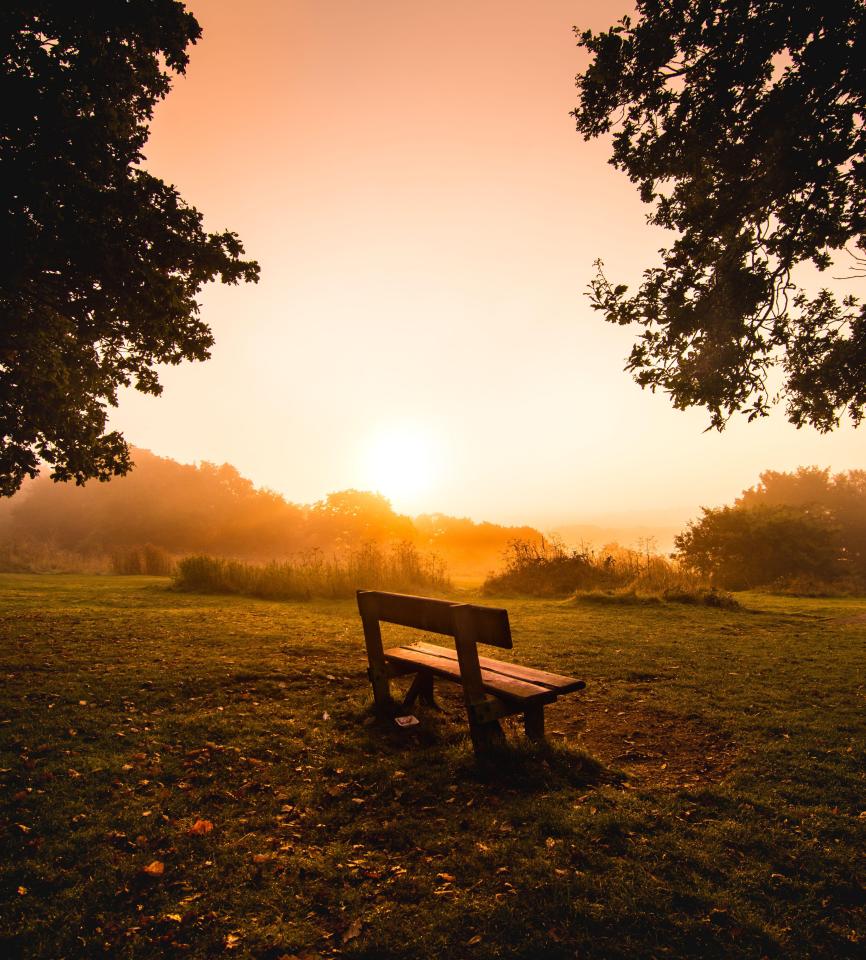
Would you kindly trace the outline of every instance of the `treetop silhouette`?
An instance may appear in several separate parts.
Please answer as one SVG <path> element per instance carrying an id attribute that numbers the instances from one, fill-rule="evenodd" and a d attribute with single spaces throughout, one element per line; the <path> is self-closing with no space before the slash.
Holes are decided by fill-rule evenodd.
<path id="1" fill-rule="evenodd" d="M 117 402 L 118 387 L 131 385 L 148 395 L 161 393 L 155 364 L 207 359 L 214 338 L 200 315 L 196 297 L 204 284 L 216 278 L 227 284 L 258 279 L 258 264 L 242 258 L 244 248 L 235 233 L 207 233 L 200 213 L 183 201 L 177 190 L 141 168 L 154 105 L 168 93 L 173 75 L 185 73 L 188 46 L 202 35 L 198 22 L 176 0 L 99 0 L 83 5 L 50 0 L 25 3 L 12 0 L 0 10 L 0 96 L 4 105 L 0 125 L 0 197 L 3 255 L 0 272 L 0 494 L 12 495 L 25 477 L 36 475 L 40 458 L 50 464 L 55 480 L 107 479 L 130 470 L 129 447 L 117 431 L 107 431 L 107 408 Z"/>
<path id="2" fill-rule="evenodd" d="M 856 424 L 862 420 L 866 398 L 866 310 L 852 294 L 840 298 L 827 288 L 808 295 L 793 272 L 803 263 L 824 271 L 840 256 L 844 274 L 863 276 L 866 265 L 866 139 L 866 5 L 860 0 L 668 0 L 637 0 L 637 20 L 626 17 L 605 32 L 577 31 L 578 45 L 592 53 L 591 65 L 576 79 L 581 99 L 573 114 L 585 139 L 612 133 L 612 165 L 626 172 L 652 210 L 647 220 L 678 234 L 673 244 L 660 251 L 661 265 L 647 269 L 636 292 L 608 280 L 601 263 L 589 289 L 592 305 L 610 322 L 642 328 L 626 363 L 639 385 L 668 392 L 675 407 L 705 406 L 713 427 L 721 429 L 736 411 L 751 419 L 766 415 L 775 401 L 783 397 L 790 422 L 828 432 L 846 415 Z"/>

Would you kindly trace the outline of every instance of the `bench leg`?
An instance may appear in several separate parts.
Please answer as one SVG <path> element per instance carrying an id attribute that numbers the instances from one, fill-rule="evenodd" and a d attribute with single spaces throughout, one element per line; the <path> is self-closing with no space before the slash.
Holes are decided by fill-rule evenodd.
<path id="1" fill-rule="evenodd" d="M 406 695 L 403 702 L 403 708 L 409 708 L 419 696 L 423 703 L 436 709 L 440 709 L 435 701 L 433 687 L 433 674 L 425 670 L 421 670 L 416 673 L 409 690 Z"/>
<path id="2" fill-rule="evenodd" d="M 474 724 L 470 722 L 470 733 L 476 757 L 482 758 L 494 749 L 503 747 L 505 743 L 505 736 L 498 721 Z"/>
<path id="3" fill-rule="evenodd" d="M 527 708 L 524 715 L 524 727 L 526 735 L 530 740 L 537 741 L 543 741 L 545 737 L 544 720 L 544 707 L 540 703 Z"/>
<path id="4" fill-rule="evenodd" d="M 368 668 L 368 674 L 373 690 L 376 712 L 386 716 L 393 713 L 394 705 L 390 691 L 389 676 L 386 666 L 377 666 Z"/>

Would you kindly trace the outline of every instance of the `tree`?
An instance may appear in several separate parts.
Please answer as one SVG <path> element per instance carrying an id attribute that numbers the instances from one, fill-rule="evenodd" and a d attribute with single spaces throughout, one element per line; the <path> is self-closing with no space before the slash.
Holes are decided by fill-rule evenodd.
<path id="1" fill-rule="evenodd" d="M 766 471 L 760 475 L 759 485 L 744 491 L 735 502 L 734 507 L 749 508 L 760 506 L 783 506 L 796 507 L 813 515 L 831 517 L 839 529 L 844 559 L 848 567 L 861 577 L 866 578 L 866 471 L 854 470 L 831 475 L 829 470 L 816 467 L 800 467 L 795 473 Z"/>
<path id="2" fill-rule="evenodd" d="M 844 577 L 866 583 L 866 471 L 855 470 L 831 475 L 828 469 L 801 467 L 794 472 L 764 471 L 757 484 L 743 491 L 730 507 L 703 510 L 703 517 L 691 523 L 675 540 L 680 561 L 723 586 L 737 588 L 765 584 L 777 579 L 803 575 L 828 580 Z"/>
<path id="3" fill-rule="evenodd" d="M 866 134 L 866 3 L 852 0 L 636 0 L 638 19 L 624 18 L 605 32 L 577 31 L 578 43 L 593 55 L 589 67 L 577 79 L 580 103 L 572 114 L 585 139 L 612 133 L 612 163 L 638 185 L 642 201 L 652 206 L 649 222 L 678 233 L 671 246 L 660 251 L 661 265 L 646 270 L 637 292 L 609 281 L 600 262 L 590 289 L 591 304 L 613 323 L 642 327 L 625 366 L 641 386 L 668 392 L 675 407 L 705 406 L 718 430 L 738 411 L 751 419 L 766 415 L 775 401 L 784 397 L 788 419 L 798 427 L 809 423 L 822 432 L 835 428 L 846 414 L 856 425 L 862 420 L 866 398 L 866 310 L 852 294 L 840 299 L 826 288 L 808 296 L 794 275 L 798 265 L 809 264 L 824 272 L 847 249 L 849 278 L 866 274 Z"/>
<path id="4" fill-rule="evenodd" d="M 830 516 L 801 507 L 762 504 L 748 507 L 739 506 L 716 509 L 703 508 L 703 516 L 675 538 L 676 555 L 682 564 L 709 578 L 714 584 L 730 589 L 745 589 L 792 577 L 805 576 L 821 579 L 834 579 L 846 571 L 839 528 Z"/>
<path id="5" fill-rule="evenodd" d="M 196 297 L 204 284 L 217 278 L 226 283 L 257 280 L 259 265 L 242 259 L 243 247 L 234 232 L 206 233 L 201 213 L 185 203 L 176 190 L 140 167 L 154 105 L 169 92 L 173 74 L 183 74 L 188 60 L 186 48 L 202 34 L 196 19 L 177 0 L 92 0 L 84 5 L 56 0 L 7 0 L 0 11 L 0 202 L 3 257 L 0 278 L 0 494 L 12 495 L 25 477 L 37 475 L 40 458 L 51 465 L 54 480 L 106 479 L 126 473 L 131 465 L 128 447 L 119 432 L 106 430 L 108 405 L 116 405 L 118 387 L 131 385 L 148 395 L 161 393 L 155 364 L 207 359 L 214 338 L 199 312 Z"/>

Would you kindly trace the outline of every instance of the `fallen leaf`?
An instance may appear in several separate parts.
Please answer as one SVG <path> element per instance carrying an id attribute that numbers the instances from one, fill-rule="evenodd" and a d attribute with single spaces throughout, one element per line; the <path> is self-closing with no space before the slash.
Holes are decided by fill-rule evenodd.
<path id="1" fill-rule="evenodd" d="M 241 941 L 241 937 L 237 934 L 233 933 L 227 933 L 225 941 L 225 945 L 226 949 L 236 949 L 239 945 Z"/>
<path id="2" fill-rule="evenodd" d="M 143 873 L 153 876 L 159 876 L 163 875 L 165 867 L 163 862 L 155 860 L 143 868 Z"/>
<path id="3" fill-rule="evenodd" d="M 171 914 L 166 914 L 165 919 L 180 923 L 182 920 L 182 915 L 175 913 L 169 913 Z"/>
<path id="4" fill-rule="evenodd" d="M 448 873 L 442 872 L 436 875 L 437 879 L 440 879 L 447 882 L 456 882 L 456 877 Z"/>
<path id="5" fill-rule="evenodd" d="M 261 853 L 253 855 L 252 860 L 254 863 L 259 864 L 267 862 L 272 859 L 272 855 L 268 853 Z"/>
<path id="6" fill-rule="evenodd" d="M 22 896 L 26 895 L 28 891 L 26 887 L 20 885 L 17 889 L 18 895 Z"/>
<path id="7" fill-rule="evenodd" d="M 467 945 L 476 945 L 482 941 L 482 935 L 476 934 L 467 941 Z"/>
<path id="8" fill-rule="evenodd" d="M 342 937 L 343 944 L 352 939 L 358 938 L 362 930 L 362 922 L 359 918 L 355 918 L 344 933 Z"/>
<path id="9" fill-rule="evenodd" d="M 211 821 L 204 819 L 197 819 L 187 831 L 188 835 L 204 835 L 209 833 L 213 830 L 214 826 Z"/>

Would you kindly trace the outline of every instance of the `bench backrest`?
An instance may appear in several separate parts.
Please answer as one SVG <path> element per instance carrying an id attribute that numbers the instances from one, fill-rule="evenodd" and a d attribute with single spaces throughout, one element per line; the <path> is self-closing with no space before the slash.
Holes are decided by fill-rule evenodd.
<path id="1" fill-rule="evenodd" d="M 444 600 L 377 591 L 357 591 L 357 602 L 363 622 L 380 621 L 445 635 L 456 636 L 455 610 L 459 608 L 461 623 L 471 622 L 472 639 L 476 642 L 509 649 L 513 647 L 507 610 L 470 604 L 459 604 Z"/>

